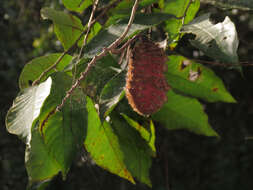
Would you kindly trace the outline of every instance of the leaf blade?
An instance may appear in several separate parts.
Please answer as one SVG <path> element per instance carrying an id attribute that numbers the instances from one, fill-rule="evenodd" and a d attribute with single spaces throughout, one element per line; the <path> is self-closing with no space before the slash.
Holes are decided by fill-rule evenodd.
<path id="1" fill-rule="evenodd" d="M 166 77 L 168 82 L 172 87 L 175 91 L 176 90 L 181 93 L 192 96 L 197 97 L 209 102 L 214 102 L 221 101 L 231 103 L 235 103 L 236 101 L 230 94 L 226 89 L 221 79 L 217 76 L 215 74 L 212 70 L 200 64 L 186 58 L 182 56 L 176 55 L 170 55 L 166 63 L 168 67 L 168 72 L 167 70 Z"/>
<path id="2" fill-rule="evenodd" d="M 168 130 L 184 129 L 188 130 L 197 134 L 209 136 L 218 136 L 218 135 L 210 126 L 208 122 L 208 118 L 206 114 L 204 112 L 202 105 L 195 99 L 176 94 L 171 90 L 167 93 L 168 98 L 168 102 L 162 107 L 160 111 L 159 111 L 153 115 L 152 116 L 153 120 L 157 121 L 164 125 Z"/>

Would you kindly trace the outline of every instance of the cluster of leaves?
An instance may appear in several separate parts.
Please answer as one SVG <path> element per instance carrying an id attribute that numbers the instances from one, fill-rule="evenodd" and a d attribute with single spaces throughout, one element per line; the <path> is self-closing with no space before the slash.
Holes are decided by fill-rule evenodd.
<path id="1" fill-rule="evenodd" d="M 126 28 L 134 1 L 121 1 L 107 12 L 107 20 L 102 22 L 97 21 L 91 28 L 88 38 L 88 43 L 84 48 L 83 55 L 80 60 L 74 53 L 65 55 L 56 67 L 44 75 L 39 85 L 31 85 L 44 71 L 55 63 L 61 55 L 61 53 L 50 54 L 36 58 L 25 65 L 19 79 L 20 92 L 16 98 L 6 117 L 6 125 L 9 132 L 18 135 L 26 144 L 25 162 L 29 178 L 30 187 L 43 187 L 40 185 L 51 179 L 60 172 L 65 178 L 78 151 L 84 147 L 96 164 L 112 173 L 135 183 L 135 179 L 150 186 L 152 185 L 149 176 L 152 158 L 156 156 L 155 139 L 155 124 L 158 123 L 169 130 L 180 129 L 185 129 L 201 135 L 212 136 L 219 136 L 208 123 L 208 117 L 198 99 L 210 102 L 222 101 L 232 103 L 236 102 L 224 86 L 223 82 L 211 69 L 177 54 L 168 55 L 166 78 L 173 89 L 167 93 L 168 101 L 159 111 L 148 118 L 142 117 L 135 113 L 128 104 L 124 96 L 126 68 L 117 64 L 119 57 L 109 54 L 100 59 L 82 82 L 79 88 L 75 89 L 60 111 L 56 111 L 56 107 L 60 105 L 66 93 L 72 86 L 74 82 L 86 68 L 89 61 L 118 38 Z M 190 42 L 196 47 L 203 51 L 207 56 L 226 63 L 238 63 L 237 53 L 238 41 L 235 27 L 228 17 L 222 23 L 212 24 L 209 20 L 209 15 L 203 15 L 194 19 L 200 5 L 199 0 L 193 1 L 189 0 L 161 1 L 153 7 L 154 0 L 141 0 L 137 13 L 126 39 L 140 32 L 144 32 L 152 27 L 156 27 L 168 35 L 170 49 L 174 48 L 184 33 L 192 33 L 196 37 Z M 83 31 L 87 28 L 76 15 L 86 10 L 91 5 L 92 1 L 66 1 L 62 1 L 67 9 L 77 13 L 73 14 L 44 7 L 41 11 L 42 18 L 53 20 L 55 34 L 66 52 L 76 43 Z M 101 4 L 99 9 L 103 9 L 107 5 Z M 77 44 L 82 46 L 82 39 Z M 237 65 L 236 69 L 241 70 Z"/>

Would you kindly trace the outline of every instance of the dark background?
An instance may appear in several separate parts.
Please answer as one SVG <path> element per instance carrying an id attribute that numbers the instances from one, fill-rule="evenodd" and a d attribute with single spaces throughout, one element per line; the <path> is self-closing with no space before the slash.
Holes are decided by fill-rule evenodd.
<path id="1" fill-rule="evenodd" d="M 154 160 L 150 173 L 153 184 L 153 189 L 188 190 L 209 190 L 232 189 L 253 190 L 253 156 L 252 152 L 253 148 L 253 67 L 243 67 L 243 76 L 235 71 L 220 67 L 211 67 L 223 80 L 227 88 L 238 102 L 237 104 L 215 103 L 210 104 L 203 102 L 205 109 L 209 116 L 210 125 L 220 134 L 221 139 L 200 136 L 184 131 L 168 131 L 157 127 L 157 139 L 158 157 Z M 51 6 L 58 7 L 58 1 L 41 0 L 31 1 L 27 0 L 7 1 L 0 0 L 0 7 L 0 106 L 0 189 L 7 190 L 14 190 L 25 189 L 27 184 L 27 176 L 24 164 L 24 153 L 25 145 L 15 136 L 7 133 L 4 121 L 6 113 L 18 92 L 18 77 L 25 63 L 35 57 L 51 52 L 58 52 L 62 49 L 56 41 L 50 22 L 41 20 L 39 10 L 45 6 Z M 74 163 L 65 182 L 61 181 L 59 176 L 54 179 L 50 189 L 93 189 L 97 190 L 106 189 L 149 189 L 144 185 L 140 184 L 134 185 L 97 167 L 87 158 L 79 155 Z M 253 12 L 245 11 L 225 10 L 202 4 L 199 14 L 211 12 L 216 20 L 222 21 L 227 14 L 235 24 L 238 32 L 240 43 L 238 52 L 240 60 L 251 62 L 253 58 Z M 186 37 L 180 42 L 182 46 L 178 50 L 189 57 L 193 57 L 194 48 L 190 47 Z M 209 59 L 204 56 L 200 59 Z"/>

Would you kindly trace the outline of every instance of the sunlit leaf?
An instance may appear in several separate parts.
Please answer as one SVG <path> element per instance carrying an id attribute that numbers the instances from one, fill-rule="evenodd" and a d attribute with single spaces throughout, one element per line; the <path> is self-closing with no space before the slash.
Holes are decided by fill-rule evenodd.
<path id="1" fill-rule="evenodd" d="M 218 136 L 218 135 L 211 127 L 208 122 L 208 118 L 205 112 L 204 111 L 203 106 L 199 103 L 197 99 L 183 96 L 175 93 L 171 90 L 167 93 L 168 101 L 158 112 L 151 116 L 156 121 L 160 122 L 163 126 L 170 130 L 181 129 L 185 129 L 193 132 L 197 134 L 209 136 Z"/>
<path id="2" fill-rule="evenodd" d="M 52 20 L 54 24 L 54 27 L 55 33 L 57 37 L 62 44 L 65 50 L 71 47 L 79 37 L 82 32 L 84 28 L 80 20 L 80 19 L 73 15 L 66 13 L 62 11 L 57 11 L 53 9 L 49 8 L 43 8 L 41 11 L 42 18 Z"/>
<path id="3" fill-rule="evenodd" d="M 184 94 L 189 95 L 203 99 L 210 102 L 220 101 L 229 102 L 235 102 L 235 100 L 225 88 L 223 83 L 221 79 L 215 75 L 215 73 L 210 69 L 204 66 L 186 58 L 182 56 L 176 55 L 172 55 L 168 57 L 167 66 L 168 64 L 168 71 L 166 75 L 168 82 L 172 87 L 173 89 L 178 91 Z"/>
<path id="4" fill-rule="evenodd" d="M 47 81 L 44 82 L 37 86 L 30 87 L 25 89 L 20 92 L 14 101 L 12 106 L 9 110 L 6 117 L 6 125 L 8 132 L 17 135 L 21 138 L 25 140 L 26 143 L 30 143 L 29 142 L 31 138 L 31 129 L 33 121 L 39 116 L 40 112 L 40 110 L 45 100 L 48 96 L 50 92 L 52 82 L 52 78 L 48 78 Z"/>
<path id="5" fill-rule="evenodd" d="M 32 82 L 34 82 L 42 73 L 43 72 L 57 61 L 57 59 L 62 55 L 58 53 L 54 53 L 56 54 L 51 54 L 39 57 L 36 58 L 27 63 L 24 67 L 20 75 L 19 80 L 19 85 L 20 89 L 23 89 L 28 87 L 31 86 Z M 57 68 L 53 69 L 46 74 L 45 75 L 42 79 L 42 81 L 44 80 L 51 74 L 58 71 L 61 71 L 71 62 L 72 56 L 66 54 L 56 67 Z"/>
<path id="6" fill-rule="evenodd" d="M 200 6 L 200 4 L 199 0 L 192 1 L 188 9 L 187 11 L 187 9 L 188 5 L 190 2 L 190 0 L 172 0 L 174 1 L 169 0 L 165 0 L 163 1 L 159 1 L 159 4 L 162 9 L 163 12 L 175 15 L 177 17 L 181 17 L 185 15 L 184 19 L 184 24 L 186 24 L 192 20 L 195 16 Z M 170 18 L 165 22 L 165 26 L 164 28 L 167 33 L 168 33 L 170 44 L 170 48 L 174 48 L 177 44 L 177 42 L 181 34 L 180 33 L 183 24 L 182 20 L 183 18 L 180 19 L 176 18 Z M 187 12 L 186 14 L 185 14 L 186 10 Z"/>
<path id="7" fill-rule="evenodd" d="M 183 27 L 183 32 L 188 33 L 192 33 L 196 35 L 195 39 L 190 41 L 193 45 L 203 51 L 206 55 L 219 60 L 226 63 L 232 63 L 237 64 L 238 62 L 237 50 L 239 42 L 236 29 L 234 23 L 227 16 L 222 23 L 212 24 L 209 19 L 210 14 L 205 14 L 195 19 L 190 23 Z M 237 66 L 237 69 L 241 70 L 241 67 Z"/>
<path id="8" fill-rule="evenodd" d="M 94 105 L 91 99 L 87 97 L 87 105 L 86 103 L 88 114 L 88 123 L 87 134 L 84 143 L 86 149 L 90 154 L 92 158 L 96 163 L 99 166 L 109 171 L 114 174 L 126 179 L 133 183 L 135 183 L 133 178 L 131 174 L 126 167 L 124 160 L 128 158 L 126 158 L 121 150 L 119 142 L 119 138 L 115 135 L 111 125 L 105 121 L 102 125 Z"/>
<path id="9" fill-rule="evenodd" d="M 66 8 L 72 11 L 78 12 L 81 13 L 87 8 L 91 5 L 92 5 L 93 1 L 91 0 L 70 0 L 72 1 L 68 0 L 62 0 L 62 2 Z"/>

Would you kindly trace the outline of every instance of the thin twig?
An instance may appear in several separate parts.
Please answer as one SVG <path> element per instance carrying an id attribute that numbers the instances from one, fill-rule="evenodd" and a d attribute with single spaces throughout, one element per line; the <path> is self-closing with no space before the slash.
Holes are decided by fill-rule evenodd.
<path id="1" fill-rule="evenodd" d="M 54 64 L 49 67 L 44 71 L 41 74 L 33 83 L 32 86 L 39 84 L 41 80 L 46 74 L 57 66 L 64 57 L 64 56 L 72 51 L 79 41 L 83 36 L 85 33 L 86 35 L 87 28 L 85 28 L 77 39 L 71 47 L 70 47 L 62 53 L 60 57 L 56 60 Z M 116 4 L 123 0 L 118 0 L 114 2 L 106 7 L 101 14 L 98 15 L 95 19 L 91 21 L 91 26 L 97 22 L 107 11 L 117 5 Z"/>
<path id="2" fill-rule="evenodd" d="M 253 66 L 253 62 L 249 63 L 251 62 L 247 62 L 231 63 L 222 63 L 218 62 L 210 61 L 195 59 L 190 59 L 196 62 L 202 63 L 204 64 L 208 64 L 214 66 L 228 67 L 233 66 L 242 66 L 244 67 L 249 66 Z"/>
<path id="3" fill-rule="evenodd" d="M 118 49 L 113 49 L 112 48 L 111 53 L 116 54 L 120 54 L 123 50 L 127 49 L 125 48 L 128 47 L 129 44 L 133 42 L 131 41 L 133 41 L 137 38 L 136 37 L 140 36 L 138 34 L 136 35 L 132 38 L 127 41 L 123 46 Z"/>
<path id="4" fill-rule="evenodd" d="M 87 29 L 86 33 L 84 37 L 83 45 L 82 45 L 78 58 L 79 61 L 82 55 L 82 52 L 85 45 L 86 47 L 87 39 L 88 39 L 88 35 L 90 31 L 92 24 L 92 19 L 93 21 L 94 14 L 96 10 L 99 0 L 95 0 L 95 2 L 94 2 L 92 11 L 87 25 Z"/>
<path id="5" fill-rule="evenodd" d="M 103 49 L 103 51 L 99 54 L 94 56 L 87 66 L 84 72 L 82 72 L 80 77 L 79 78 L 75 83 L 67 92 L 64 98 L 63 99 L 61 104 L 57 106 L 56 110 L 59 111 L 64 105 L 66 101 L 70 96 L 75 89 L 79 86 L 81 81 L 85 78 L 89 71 L 90 71 L 91 67 L 95 65 L 96 61 L 100 59 L 113 49 L 114 49 L 120 44 L 127 34 L 133 22 L 138 5 L 139 0 L 136 0 L 132 9 L 131 15 L 128 23 L 122 35 L 117 39 L 109 46 Z"/>

